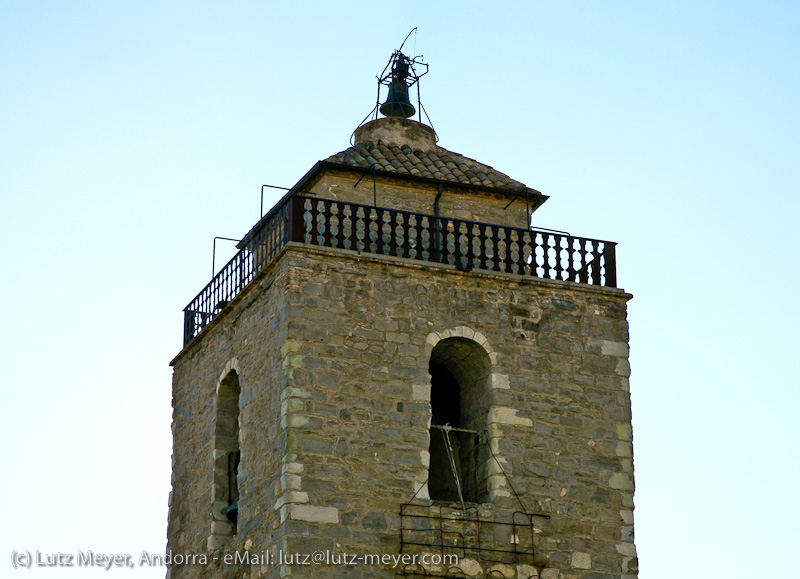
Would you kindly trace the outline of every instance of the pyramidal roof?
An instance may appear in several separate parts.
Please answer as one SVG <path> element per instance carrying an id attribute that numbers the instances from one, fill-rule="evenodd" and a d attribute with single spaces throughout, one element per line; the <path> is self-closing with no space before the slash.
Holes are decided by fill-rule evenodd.
<path id="1" fill-rule="evenodd" d="M 357 128 L 354 134 L 354 145 L 315 164 L 286 195 L 290 195 L 294 192 L 307 193 L 303 187 L 326 167 L 352 168 L 361 171 L 374 169 L 378 173 L 424 179 L 496 191 L 515 198 L 525 191 L 527 204 L 528 193 L 533 195 L 531 211 L 535 211 L 548 197 L 488 165 L 436 145 L 436 135 L 432 128 L 424 124 L 404 118 L 387 117 L 371 121 Z M 241 249 L 255 232 L 272 215 L 272 209 L 258 221 L 236 246 Z"/>
<path id="2" fill-rule="evenodd" d="M 434 131 L 426 125 L 406 119 L 392 118 L 382 118 L 362 125 L 355 132 L 354 145 L 327 158 L 324 162 L 369 170 L 374 166 L 375 170 L 449 182 L 516 192 L 526 189 L 525 185 L 490 166 L 446 149 L 437 145 Z"/>

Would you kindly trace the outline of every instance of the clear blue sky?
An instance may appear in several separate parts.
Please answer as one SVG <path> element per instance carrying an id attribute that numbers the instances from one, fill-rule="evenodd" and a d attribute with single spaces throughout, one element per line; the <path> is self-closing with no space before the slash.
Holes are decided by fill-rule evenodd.
<path id="1" fill-rule="evenodd" d="M 800 5 L 796 2 L 683 1 L 661 2 L 429 2 L 382 3 L 1 1 L 0 6 L 0 249 L 2 257 L 0 339 L 0 431 L 7 450 L 1 466 L 6 515 L 0 529 L 2 576 L 74 575 L 77 571 L 12 572 L 11 550 L 127 552 L 164 551 L 170 473 L 170 360 L 181 348 L 182 308 L 208 282 L 213 236 L 241 237 L 258 218 L 260 184 L 293 185 L 316 161 L 347 147 L 350 134 L 375 103 L 375 76 L 414 25 L 420 32 L 406 45 L 432 65 L 421 94 L 443 146 L 487 163 L 552 197 L 534 216 L 535 224 L 619 242 L 619 283 L 636 296 L 630 305 L 632 385 L 636 479 L 636 537 L 643 579 L 797 577 L 800 470 L 797 433 L 800 219 Z M 163 568 L 130 572 L 137 577 L 163 577 Z M 233 255 L 223 241 L 218 264 Z"/>

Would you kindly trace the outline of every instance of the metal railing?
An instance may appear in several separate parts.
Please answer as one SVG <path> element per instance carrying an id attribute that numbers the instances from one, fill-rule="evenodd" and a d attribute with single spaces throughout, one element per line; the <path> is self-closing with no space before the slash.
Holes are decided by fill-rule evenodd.
<path id="1" fill-rule="evenodd" d="M 211 281 L 184 309 L 184 347 L 208 325 L 215 316 L 249 284 L 258 273 L 271 262 L 290 239 L 291 224 L 289 217 L 292 206 L 292 197 L 286 197 L 267 215 L 262 224 L 239 252 L 213 277 Z"/>
<path id="2" fill-rule="evenodd" d="M 409 552 L 420 546 L 431 552 L 439 551 L 439 555 L 456 554 L 459 558 L 474 557 L 480 562 L 514 564 L 523 563 L 534 566 L 536 559 L 536 525 L 546 525 L 551 518 L 550 514 L 519 511 L 502 511 L 506 520 L 501 520 L 500 513 L 484 515 L 478 505 L 472 504 L 463 510 L 456 507 L 437 504 L 431 506 L 404 502 L 400 507 L 400 553 Z"/>
<path id="3" fill-rule="evenodd" d="M 292 194 L 287 196 L 262 220 L 262 224 L 240 250 L 184 310 L 184 346 L 200 332 L 280 251 L 290 241 L 313 245 L 450 265 L 465 271 L 478 269 L 530 277 L 568 281 L 616 288 L 615 242 L 576 237 L 565 234 L 523 229 Z"/>

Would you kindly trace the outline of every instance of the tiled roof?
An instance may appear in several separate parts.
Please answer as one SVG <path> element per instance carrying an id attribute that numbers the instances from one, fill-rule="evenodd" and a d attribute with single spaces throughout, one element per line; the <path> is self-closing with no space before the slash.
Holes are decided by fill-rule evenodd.
<path id="1" fill-rule="evenodd" d="M 368 141 L 357 144 L 326 159 L 330 163 L 369 169 L 374 164 L 377 170 L 459 183 L 515 191 L 524 189 L 525 185 L 496 170 L 491 167 L 438 146 L 432 151 L 413 150 L 408 146 L 402 146 Z"/>

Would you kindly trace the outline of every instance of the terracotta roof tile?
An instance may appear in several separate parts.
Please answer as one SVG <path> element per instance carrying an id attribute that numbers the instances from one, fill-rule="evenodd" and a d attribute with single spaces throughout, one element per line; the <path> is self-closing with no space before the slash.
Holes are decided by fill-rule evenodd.
<path id="1" fill-rule="evenodd" d="M 363 142 L 329 157 L 326 162 L 352 167 L 369 168 L 375 163 L 377 169 L 402 174 L 408 174 L 457 183 L 467 183 L 506 190 L 517 191 L 521 190 L 526 186 L 489 166 L 438 146 L 432 151 L 412 150 L 407 146 L 403 148 L 385 143 Z"/>

